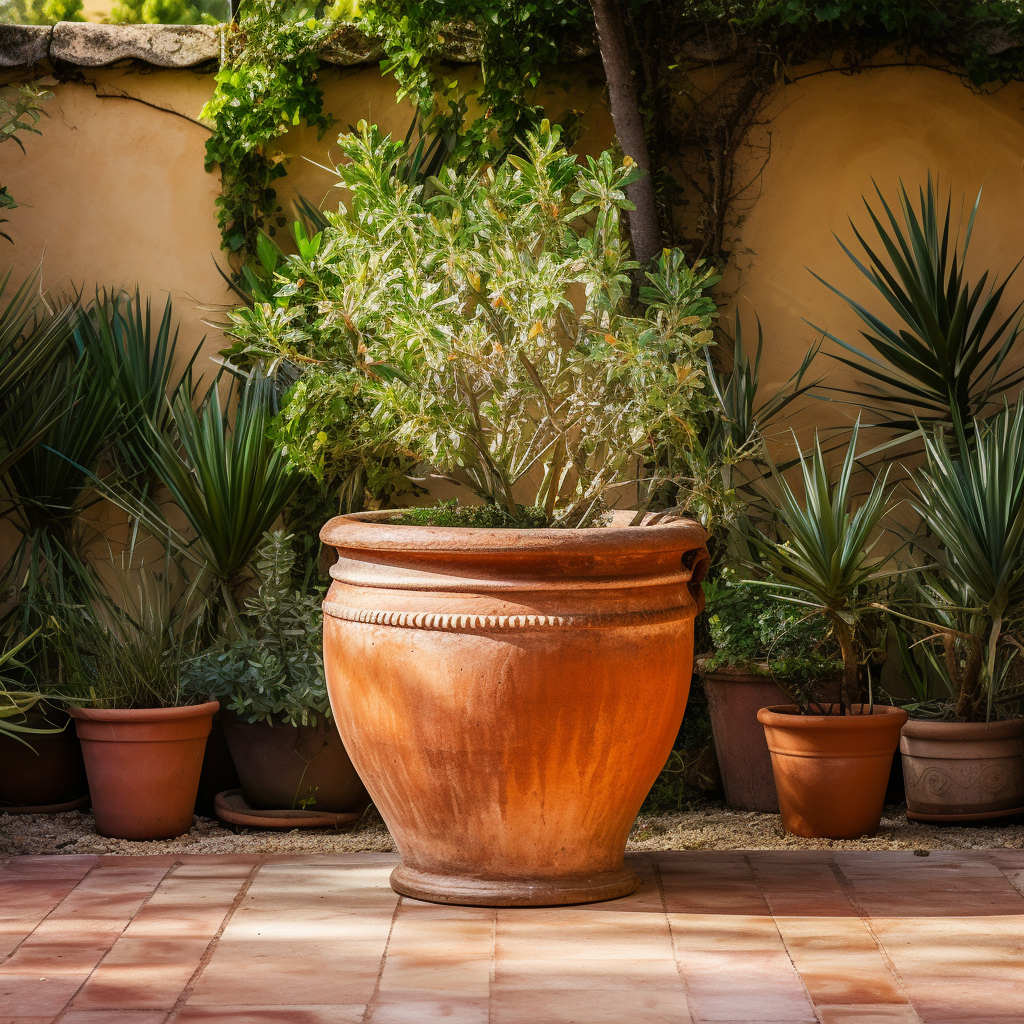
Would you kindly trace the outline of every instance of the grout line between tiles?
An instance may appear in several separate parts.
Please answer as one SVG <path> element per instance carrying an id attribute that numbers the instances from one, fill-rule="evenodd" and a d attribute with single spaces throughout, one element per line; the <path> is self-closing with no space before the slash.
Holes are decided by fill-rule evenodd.
<path id="1" fill-rule="evenodd" d="M 762 886 L 749 853 L 743 853 L 744 857 L 756 886 L 771 916 L 772 921 L 783 947 L 803 990 L 814 1015 L 816 1021 L 822 1021 L 818 1009 L 794 960 L 788 944 L 779 926 L 768 895 Z"/>
<path id="2" fill-rule="evenodd" d="M 491 1024 L 493 1015 L 493 1004 L 494 990 L 496 975 L 496 941 L 498 917 L 498 911 L 496 907 L 492 912 L 492 926 L 491 949 L 488 994 L 487 1017 L 488 1024 Z"/>
<path id="3" fill-rule="evenodd" d="M 265 861 L 265 857 L 260 856 L 245 879 L 225 914 L 217 931 L 206 947 L 196 968 L 165 1018 L 165 1024 L 170 1024 L 180 1013 L 212 958 L 218 943 L 232 917 L 244 899 Z"/>
<path id="4" fill-rule="evenodd" d="M 77 996 L 102 964 L 113 947 L 159 888 L 174 872 L 183 862 L 176 859 L 167 869 L 160 879 L 131 915 L 119 934 L 115 937 L 98 961 L 92 968 L 82 983 L 68 999 L 62 1008 L 53 1018 L 50 1024 L 58 1024 L 67 1014 Z M 102 855 L 71 891 L 68 896 L 75 892 L 80 884 L 102 865 L 104 859 Z M 58 907 L 54 907 L 50 912 L 52 914 Z"/>
<path id="5" fill-rule="evenodd" d="M 870 916 L 864 909 L 857 895 L 855 887 L 840 866 L 833 853 L 829 858 L 829 865 L 840 888 L 857 913 L 858 917 L 873 940 L 883 961 L 893 978 L 908 1007 L 912 1010 L 916 1019 L 920 1020 L 916 1010 L 906 992 L 901 975 L 885 949 L 884 945 L 873 929 Z"/>
<path id="6" fill-rule="evenodd" d="M 373 993 L 366 1005 L 361 1019 L 365 1022 L 370 1020 L 379 996 L 383 973 L 385 969 L 387 956 L 395 925 L 404 901 L 404 897 L 399 895 L 392 915 L 388 934 L 382 955 Z"/>
<path id="7" fill-rule="evenodd" d="M 690 994 L 685 974 L 682 968 L 682 961 L 676 943 L 676 936 L 667 907 L 667 898 L 659 863 L 652 855 L 650 859 L 657 884 L 663 912 L 669 931 L 670 942 L 676 969 L 683 991 L 684 998 L 687 1008 L 687 1014 L 691 1024 L 695 1023 L 695 1019 L 690 1008 Z"/>

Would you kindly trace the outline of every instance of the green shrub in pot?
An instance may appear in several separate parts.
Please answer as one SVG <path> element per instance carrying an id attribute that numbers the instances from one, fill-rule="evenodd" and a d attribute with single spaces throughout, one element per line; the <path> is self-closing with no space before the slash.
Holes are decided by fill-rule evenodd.
<path id="1" fill-rule="evenodd" d="M 324 676 L 321 595 L 296 590 L 292 581 L 296 552 L 291 536 L 279 531 L 266 534 L 256 554 L 257 593 L 245 601 L 232 638 L 222 638 L 189 662 L 185 670 L 185 685 L 192 693 L 222 702 L 221 723 L 249 807 L 283 810 L 301 808 L 343 813 L 366 805 L 366 794 L 349 760 L 334 723 Z"/>

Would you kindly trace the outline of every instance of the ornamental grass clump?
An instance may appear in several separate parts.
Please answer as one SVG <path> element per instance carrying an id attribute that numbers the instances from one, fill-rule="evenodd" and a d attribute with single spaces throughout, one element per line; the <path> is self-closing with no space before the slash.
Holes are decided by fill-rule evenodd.
<path id="1" fill-rule="evenodd" d="M 709 402 L 703 352 L 710 342 L 714 305 L 704 292 L 716 279 L 708 268 L 688 266 L 681 252 L 665 250 L 633 298 L 633 275 L 639 271 L 623 233 L 622 213 L 631 208 L 623 190 L 642 173 L 628 161 L 617 163 L 609 153 L 581 162 L 560 145 L 558 129 L 547 124 L 525 141 L 525 156 L 469 174 L 446 171 L 420 185 L 396 173 L 406 148 L 361 123 L 357 132 L 340 138 L 343 161 L 336 171 L 347 199 L 323 231 L 277 269 L 274 300 L 232 314 L 232 332 L 247 355 L 286 360 L 305 369 L 284 403 L 279 433 L 294 463 L 323 477 L 361 462 L 427 468 L 466 487 L 485 503 L 505 510 L 510 525 L 543 525 L 581 527 L 595 525 L 628 485 L 631 505 L 643 507 L 680 462 L 695 434 L 695 419 Z"/>

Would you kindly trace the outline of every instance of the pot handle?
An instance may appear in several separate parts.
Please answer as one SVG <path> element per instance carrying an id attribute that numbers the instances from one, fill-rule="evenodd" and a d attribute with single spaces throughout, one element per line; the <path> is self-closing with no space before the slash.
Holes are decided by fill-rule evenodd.
<path id="1" fill-rule="evenodd" d="M 684 570 L 690 570 L 690 577 L 687 586 L 696 606 L 696 615 L 702 613 L 705 605 L 705 598 L 701 584 L 706 576 L 710 566 L 710 556 L 705 545 L 698 547 L 684 553 L 681 558 L 681 564 Z"/>

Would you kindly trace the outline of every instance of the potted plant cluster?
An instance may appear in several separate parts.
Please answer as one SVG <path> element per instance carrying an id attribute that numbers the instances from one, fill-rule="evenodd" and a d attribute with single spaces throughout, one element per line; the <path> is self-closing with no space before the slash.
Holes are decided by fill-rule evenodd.
<path id="1" fill-rule="evenodd" d="M 627 833 L 679 730 L 692 670 L 693 627 L 707 558 L 704 530 L 695 522 L 612 507 L 644 505 L 676 449 L 687 444 L 704 397 L 703 348 L 710 338 L 709 273 L 690 269 L 679 252 L 666 252 L 631 300 L 633 264 L 620 229 L 625 187 L 640 172 L 605 155 L 582 164 L 560 147 L 557 130 L 545 124 L 520 157 L 494 168 L 411 183 L 394 172 L 404 149 L 365 126 L 340 140 L 339 181 L 352 195 L 317 238 L 313 259 L 300 253 L 277 272 L 286 307 L 251 314 L 306 326 L 297 355 L 318 363 L 297 383 L 283 409 L 283 431 L 297 459 L 312 462 L 339 439 L 370 459 L 384 443 L 471 492 L 471 501 L 406 512 L 363 512 L 334 518 L 320 535 L 338 554 L 324 608 L 325 667 L 334 713 L 347 749 L 403 855 L 391 883 L 404 894 L 441 902 L 495 905 L 561 904 L 611 898 L 634 890 L 639 880 L 622 862 Z M 336 420 L 356 392 L 373 413 L 345 437 Z"/>
<path id="2" fill-rule="evenodd" d="M 323 670 L 321 597 L 295 588 L 292 577 L 296 557 L 292 536 L 279 531 L 267 534 L 255 557 L 258 592 L 246 601 L 243 612 L 234 623 L 234 638 L 222 638 L 188 663 L 183 674 L 188 691 L 221 703 L 220 719 L 230 753 L 242 785 L 242 792 L 218 795 L 217 812 L 236 824 L 272 823 L 274 827 L 339 824 L 342 820 L 355 820 L 368 804 L 368 796 L 348 757 L 332 717 Z"/>
<path id="3" fill-rule="evenodd" d="M 814 691 L 823 696 L 842 671 L 842 663 L 834 637 L 823 634 L 819 623 L 795 605 L 773 599 L 761 586 L 738 577 L 733 569 L 725 567 L 714 581 L 705 581 L 707 627 L 714 650 L 697 663 L 707 697 L 714 742 L 727 805 L 740 809 L 778 814 L 779 805 L 769 752 L 757 715 L 761 708 L 775 704 L 788 688 L 807 694 Z"/>

